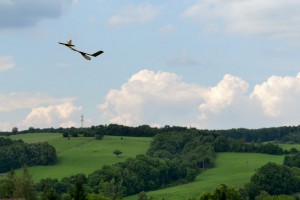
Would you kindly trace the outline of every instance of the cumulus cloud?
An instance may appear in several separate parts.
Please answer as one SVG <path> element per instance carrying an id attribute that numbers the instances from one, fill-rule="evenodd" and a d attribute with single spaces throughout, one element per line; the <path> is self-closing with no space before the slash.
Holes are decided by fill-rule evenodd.
<path id="1" fill-rule="evenodd" d="M 147 124 L 155 126 L 173 125 L 186 126 L 194 126 L 199 128 L 218 129 L 243 127 L 248 128 L 255 128 L 288 125 L 296 125 L 300 123 L 300 73 L 295 76 L 272 76 L 262 83 L 255 85 L 253 91 L 249 91 L 250 86 L 245 81 L 238 77 L 226 73 L 223 78 L 215 85 L 209 87 L 186 82 L 179 76 L 173 73 L 158 71 L 143 70 L 130 77 L 128 81 L 121 85 L 119 89 L 110 90 L 103 101 L 98 105 L 101 115 L 102 123 L 115 123 L 135 126 L 143 124 Z M 26 129 L 31 126 L 36 127 L 63 127 L 78 126 L 78 119 L 82 112 L 82 107 L 73 105 L 74 98 L 54 98 L 46 94 L 36 93 L 12 93 L 4 95 L 0 95 L 0 111 L 1 115 L 0 130 L 10 130 L 14 125 L 21 129 Z M 7 120 L 3 115 L 13 115 L 13 113 L 25 109 L 26 111 L 25 117 L 18 122 Z"/>
<path id="2" fill-rule="evenodd" d="M 249 91 L 249 85 L 245 81 L 238 77 L 232 75 L 226 74 L 220 82 L 211 87 L 205 87 L 195 84 L 185 82 L 176 74 L 165 72 L 155 72 L 147 70 L 143 70 L 134 75 L 117 90 L 111 90 L 106 96 L 105 100 L 97 106 L 101 111 L 102 120 L 108 123 L 116 123 L 130 125 L 136 125 L 145 124 L 165 126 L 166 124 L 171 125 L 195 126 L 199 128 L 208 128 L 213 129 L 247 127 L 248 128 L 257 128 L 269 126 L 294 125 L 300 123 L 300 107 L 298 103 L 300 100 L 300 73 L 295 77 L 281 77 L 273 76 L 263 83 L 256 85 L 253 91 Z"/>
<path id="3" fill-rule="evenodd" d="M 20 129 L 26 129 L 29 127 L 45 128 L 46 127 L 63 127 L 78 126 L 78 119 L 81 114 L 82 108 L 73 104 L 75 98 L 71 97 L 59 98 L 52 97 L 46 94 L 42 93 L 25 93 L 27 92 L 19 93 L 14 93 L 4 94 L 0 94 L 0 109 L 1 117 L 0 130 L 10 131 L 12 127 L 16 126 Z"/>
<path id="4" fill-rule="evenodd" d="M 65 103 L 63 104 L 56 105 L 52 105 L 45 107 L 39 107 L 32 109 L 32 111 L 28 114 L 26 118 L 21 124 L 25 127 L 31 127 L 29 126 L 38 127 L 52 127 L 50 126 L 66 127 L 75 126 L 76 122 L 70 120 L 70 119 L 73 115 L 78 116 L 79 116 L 81 111 L 81 107 L 77 107 L 75 106 L 71 103 Z"/>
<path id="5" fill-rule="evenodd" d="M 166 124 L 183 125 L 191 122 L 196 116 L 198 112 L 194 109 L 201 101 L 200 95 L 204 89 L 196 85 L 183 82 L 181 78 L 175 74 L 164 72 L 155 72 L 147 70 L 143 70 L 131 77 L 128 82 L 123 84 L 119 90 L 112 90 L 108 93 L 104 102 L 97 107 L 101 110 L 103 119 L 107 120 L 111 123 L 118 123 L 130 125 L 146 124 L 155 125 L 162 125 Z"/>
<path id="6" fill-rule="evenodd" d="M 20 109 L 30 109 L 35 107 L 44 106 L 42 105 L 56 104 L 68 102 L 71 102 L 75 100 L 75 98 L 55 98 L 43 93 L 28 93 L 22 92 L 24 93 L 19 93 L 13 92 L 15 93 L 4 94 L 0 94 L 0 112 L 7 112 L 14 111 Z"/>
<path id="7" fill-rule="evenodd" d="M 284 77 L 274 76 L 270 77 L 267 81 L 259 85 L 256 85 L 252 94 L 251 95 L 251 99 L 258 101 L 261 105 L 266 115 L 275 118 L 281 118 L 284 116 L 288 117 L 287 121 L 298 121 L 300 108 L 299 101 L 300 103 L 300 72 L 296 77 L 292 77 L 288 76 Z"/>
<path id="8" fill-rule="evenodd" d="M 144 24 L 149 22 L 156 18 L 159 15 L 160 9 L 154 6 L 147 4 L 143 5 L 133 6 L 134 5 L 124 7 L 120 12 L 109 18 L 107 22 L 107 24 L 111 27 L 120 27 L 132 24 Z"/>
<path id="9" fill-rule="evenodd" d="M 9 70 L 15 67 L 15 65 L 14 60 L 12 56 L 0 56 L 0 72 Z"/>
<path id="10" fill-rule="evenodd" d="M 32 26 L 36 24 L 39 20 L 50 18 L 56 18 L 62 15 L 64 11 L 70 7 L 75 1 L 73 0 L 63 0 L 59 1 L 43 0 L 0 0 L 0 29 L 7 28 L 20 28 Z"/>
<path id="11" fill-rule="evenodd" d="M 207 112 L 219 113 L 225 108 L 235 103 L 240 101 L 241 97 L 243 97 L 248 88 L 248 84 L 240 78 L 232 76 L 233 75 L 226 74 L 223 79 L 217 85 L 208 89 L 204 94 L 203 92 L 203 98 L 205 102 L 199 106 L 199 110 L 202 112 Z"/>
<path id="12" fill-rule="evenodd" d="M 246 34 L 254 34 L 267 35 L 273 37 L 278 37 L 290 39 L 299 39 L 300 28 L 298 25 L 300 22 L 300 14 L 298 11 L 300 7 L 300 2 L 296 0 L 284 1 L 286 0 L 263 0 L 265 1 L 257 0 L 231 0 L 227 1 L 217 0 L 200 0 L 187 8 L 181 15 L 183 18 L 196 20 L 201 22 L 204 27 L 211 26 L 217 27 L 231 33 Z"/>
<path id="13" fill-rule="evenodd" d="M 263 126 L 258 119 L 261 118 L 262 114 L 259 107 L 252 102 L 247 94 L 249 86 L 245 81 L 238 77 L 228 74 L 226 74 L 220 82 L 216 86 L 208 87 L 206 91 L 202 95 L 204 102 L 198 106 L 198 122 L 200 127 L 205 128 L 227 128 L 246 127 L 250 127 L 250 128 Z"/>

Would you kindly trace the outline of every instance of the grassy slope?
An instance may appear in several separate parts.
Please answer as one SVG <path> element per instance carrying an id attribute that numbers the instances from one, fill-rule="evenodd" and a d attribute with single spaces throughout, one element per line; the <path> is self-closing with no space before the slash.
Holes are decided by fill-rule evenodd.
<path id="1" fill-rule="evenodd" d="M 147 150 L 151 142 L 152 138 L 123 137 L 122 141 L 120 137 L 106 136 L 104 140 L 96 140 L 92 138 L 87 138 L 81 137 L 68 139 L 62 138 L 62 134 L 48 134 L 42 133 L 40 134 L 30 134 L 10 136 L 13 139 L 21 139 L 29 143 L 47 141 L 56 148 L 58 159 L 58 164 L 51 166 L 36 166 L 30 167 L 30 171 L 35 181 L 48 177 L 61 179 L 61 178 L 73 175 L 79 173 L 83 173 L 88 174 L 100 168 L 104 165 L 108 165 L 119 162 L 139 154 L 144 154 Z M 123 152 L 118 158 L 112 153 L 116 148 Z M 18 174 L 21 170 L 16 170 Z"/>
<path id="2" fill-rule="evenodd" d="M 121 141 L 119 137 L 106 136 L 104 141 L 98 141 L 88 138 L 72 138 L 69 140 L 62 138 L 61 134 L 28 134 L 24 135 L 10 136 L 14 139 L 21 139 L 28 143 L 46 141 L 55 146 L 58 154 L 59 162 L 56 166 L 44 166 L 31 167 L 30 170 L 34 180 L 38 180 L 42 178 L 50 177 L 55 178 L 60 178 L 72 175 L 81 172 L 88 174 L 96 169 L 98 169 L 105 164 L 115 163 L 124 160 L 129 157 L 134 157 L 135 155 L 145 153 L 150 144 L 151 138 L 138 138 L 122 137 L 125 139 Z M 215 167 L 204 172 L 196 177 L 195 182 L 150 192 L 146 194 L 162 199 L 183 200 L 192 197 L 198 196 L 205 191 L 212 191 L 222 183 L 224 183 L 230 186 L 241 187 L 250 180 L 250 178 L 256 169 L 268 162 L 274 162 L 282 164 L 283 156 L 276 156 L 263 154 L 245 153 L 218 153 L 216 159 Z M 111 152 L 116 149 L 120 149 L 123 153 L 120 158 L 116 158 Z M 300 145 L 282 145 L 282 148 L 289 149 L 293 147 L 300 149 Z M 127 200 L 137 200 L 136 196 L 124 198 Z"/>
<path id="3" fill-rule="evenodd" d="M 279 144 L 281 143 L 277 144 L 284 149 L 286 150 L 290 150 L 291 148 L 295 148 L 299 150 L 300 150 L 300 144 Z"/>
<path id="4" fill-rule="evenodd" d="M 184 200 L 190 197 L 196 197 L 200 196 L 202 192 L 207 191 L 212 191 L 222 183 L 223 183 L 229 186 L 233 186 L 237 188 L 242 187 L 245 183 L 249 182 L 250 178 L 253 174 L 255 170 L 268 162 L 273 162 L 281 164 L 284 156 L 278 156 L 262 154 L 248 153 L 218 153 L 215 162 L 215 167 L 204 172 L 197 176 L 195 182 L 183 185 L 168 188 L 154 191 L 146 193 L 147 195 L 157 197 L 158 199 L 173 200 Z M 135 196 L 125 198 L 125 200 L 135 200 L 138 198 Z"/>

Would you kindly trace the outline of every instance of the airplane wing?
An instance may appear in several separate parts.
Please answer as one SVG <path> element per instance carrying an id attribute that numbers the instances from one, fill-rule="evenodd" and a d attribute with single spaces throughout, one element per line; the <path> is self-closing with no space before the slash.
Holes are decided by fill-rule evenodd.
<path id="1" fill-rule="evenodd" d="M 92 59 L 88 56 L 98 57 L 97 56 L 105 52 L 101 51 L 99 51 L 93 54 L 89 54 L 75 49 L 73 47 L 72 50 L 73 50 L 80 53 L 85 59 L 90 60 Z"/>
<path id="2" fill-rule="evenodd" d="M 99 51 L 93 54 L 87 54 L 92 56 L 95 57 L 96 57 L 101 54 L 104 53 L 103 51 Z"/>

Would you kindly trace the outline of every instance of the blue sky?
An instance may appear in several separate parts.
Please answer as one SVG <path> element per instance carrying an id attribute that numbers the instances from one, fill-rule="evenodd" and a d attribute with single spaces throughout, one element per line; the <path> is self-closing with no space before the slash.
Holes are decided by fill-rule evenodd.
<path id="1" fill-rule="evenodd" d="M 84 126 L 115 123 L 136 126 L 144 124 L 155 126 L 174 125 L 213 129 L 234 128 L 242 127 L 251 128 L 291 125 L 298 125 L 300 121 L 300 59 L 299 55 L 300 45 L 300 2 L 296 0 L 227 0 L 167 0 L 163 1 L 111 0 L 63 0 L 59 1 L 43 0 L 0 0 L 0 130 L 11 130 L 13 126 L 21 129 L 34 128 L 80 126 L 80 116 L 84 114 Z M 104 54 L 89 61 L 84 59 L 81 55 L 59 44 L 72 39 L 77 49 L 90 53 L 103 50 Z"/>

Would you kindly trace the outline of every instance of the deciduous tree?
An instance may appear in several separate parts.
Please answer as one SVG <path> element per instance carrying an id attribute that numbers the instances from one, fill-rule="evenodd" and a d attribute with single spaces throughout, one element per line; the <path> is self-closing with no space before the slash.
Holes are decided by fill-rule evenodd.
<path id="1" fill-rule="evenodd" d="M 255 174 L 251 177 L 251 183 L 252 183 L 258 186 L 272 195 L 287 194 L 291 194 L 296 191 L 297 185 L 298 182 L 296 177 L 293 173 L 291 169 L 289 167 L 280 165 L 273 163 L 267 163 L 267 164 L 258 169 Z"/>
<path id="2" fill-rule="evenodd" d="M 114 154 L 118 157 L 118 156 L 122 154 L 122 151 L 121 151 L 117 149 L 118 150 L 114 150 L 113 153 Z"/>

